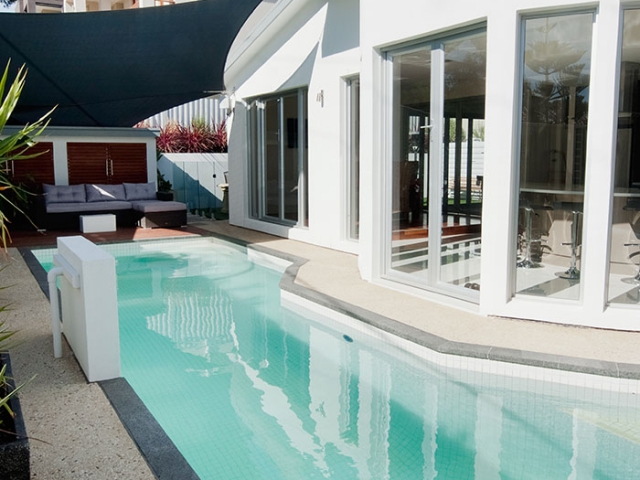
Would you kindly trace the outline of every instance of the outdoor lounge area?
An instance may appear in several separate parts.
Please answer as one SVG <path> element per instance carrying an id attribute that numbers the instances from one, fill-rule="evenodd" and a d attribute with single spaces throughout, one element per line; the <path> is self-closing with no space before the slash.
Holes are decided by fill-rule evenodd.
<path id="1" fill-rule="evenodd" d="M 155 181 L 150 183 L 126 183 L 113 185 L 103 184 L 53 185 L 44 184 L 43 195 L 39 200 L 41 204 L 35 216 L 35 220 L 39 228 L 50 228 L 61 229 L 78 227 L 81 217 L 109 214 L 114 214 L 117 226 L 132 226 L 137 225 L 143 228 L 166 227 L 180 227 L 187 224 L 187 208 L 186 204 L 165 199 L 156 189 Z"/>

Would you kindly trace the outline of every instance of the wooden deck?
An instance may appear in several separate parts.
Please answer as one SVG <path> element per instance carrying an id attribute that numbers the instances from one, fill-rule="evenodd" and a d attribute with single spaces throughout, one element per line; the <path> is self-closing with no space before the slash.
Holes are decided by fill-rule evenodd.
<path id="1" fill-rule="evenodd" d="M 11 240 L 7 246 L 11 248 L 56 246 L 58 237 L 63 236 L 70 236 L 81 235 L 93 242 L 97 244 L 104 243 L 109 243 L 166 238 L 176 237 L 195 236 L 209 233 L 195 226 L 188 226 L 181 228 L 161 228 L 145 229 L 137 227 L 133 228 L 124 228 L 120 227 L 114 232 L 108 232 L 84 234 L 77 230 L 49 230 L 42 232 L 32 231 L 11 231 Z"/>

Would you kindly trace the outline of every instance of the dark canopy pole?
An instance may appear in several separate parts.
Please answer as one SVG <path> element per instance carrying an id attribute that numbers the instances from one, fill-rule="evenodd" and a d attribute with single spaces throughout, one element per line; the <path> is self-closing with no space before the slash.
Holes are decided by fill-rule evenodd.
<path id="1" fill-rule="evenodd" d="M 29 67 L 26 84 L 10 124 L 22 124 L 34 121 L 56 105 L 51 124 L 61 126 L 129 127 L 155 114 L 181 104 L 224 91 L 223 73 L 227 55 L 236 34 L 261 0 L 201 0 L 175 5 L 113 11 L 59 14 L 26 14 L 0 13 L 0 66 L 2 70 L 10 58 L 12 74 L 24 63 Z"/>

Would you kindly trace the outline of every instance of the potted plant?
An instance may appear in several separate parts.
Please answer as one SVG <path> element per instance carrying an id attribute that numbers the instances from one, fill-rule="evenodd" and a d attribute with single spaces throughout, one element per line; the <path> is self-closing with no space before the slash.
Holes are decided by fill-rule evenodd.
<path id="1" fill-rule="evenodd" d="M 170 181 L 168 181 L 160 171 L 157 171 L 157 183 L 158 187 L 157 198 L 159 200 L 168 201 L 172 201 L 174 196 L 173 197 L 172 185 Z"/>
<path id="2" fill-rule="evenodd" d="M 30 453 L 29 440 L 26 434 L 26 430 L 17 393 L 25 384 L 16 386 L 12 377 L 10 359 L 8 353 L 8 341 L 16 332 L 5 327 L 4 322 L 0 322 L 0 451 L 0 478 L 8 480 L 30 480 Z M 8 308 L 2 305 L 0 312 L 4 312 Z"/>

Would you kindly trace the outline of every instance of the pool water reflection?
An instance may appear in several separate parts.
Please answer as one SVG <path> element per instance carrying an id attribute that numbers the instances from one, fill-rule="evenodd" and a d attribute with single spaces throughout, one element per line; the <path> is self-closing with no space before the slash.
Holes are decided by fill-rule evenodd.
<path id="1" fill-rule="evenodd" d="M 543 382 L 538 379 L 461 370 L 452 365 L 435 365 L 352 328 L 331 321 L 306 318 L 281 306 L 279 284 L 281 272 L 249 262 L 243 249 L 213 241 L 192 239 L 107 246 L 117 259 L 119 310 L 123 374 L 201 479 L 304 479 L 327 478 L 352 479 L 630 479 L 640 471 L 640 414 L 636 394 L 605 390 Z M 48 253 L 35 253 L 45 263 Z"/>

